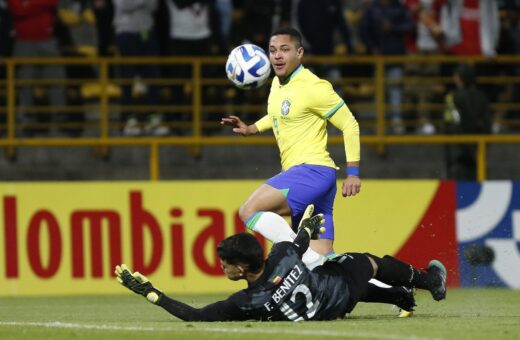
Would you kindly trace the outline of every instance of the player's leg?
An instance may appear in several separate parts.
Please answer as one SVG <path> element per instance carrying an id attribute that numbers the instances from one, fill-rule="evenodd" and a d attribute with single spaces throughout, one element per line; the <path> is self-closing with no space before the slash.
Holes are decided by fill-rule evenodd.
<path id="1" fill-rule="evenodd" d="M 259 233 L 269 240 L 275 243 L 285 241 L 292 241 L 297 236 L 285 219 L 279 215 L 291 215 L 291 209 L 286 198 L 291 186 L 293 175 L 291 171 L 286 171 L 270 179 L 253 193 L 240 208 L 239 215 L 249 229 Z M 323 258 L 310 247 L 304 255 L 302 259 L 305 264 L 311 269 L 323 262 Z"/>
<path id="2" fill-rule="evenodd" d="M 360 301 L 370 303 L 385 303 L 395 305 L 401 309 L 408 312 L 412 312 L 414 307 L 416 306 L 415 302 L 414 293 L 413 289 L 408 288 L 404 287 L 394 287 L 392 286 L 382 287 L 372 283 L 369 280 L 366 290 L 362 296 L 360 297 Z"/>
<path id="3" fill-rule="evenodd" d="M 386 255 L 382 258 L 366 253 L 374 269 L 374 277 L 382 282 L 392 286 L 403 286 L 411 288 L 414 287 L 421 289 L 429 290 L 436 301 L 443 300 L 446 296 L 446 279 L 447 273 L 443 264 L 437 260 L 432 260 L 427 269 L 423 270 L 418 269 L 391 256 Z"/>
<path id="4" fill-rule="evenodd" d="M 364 301 L 367 299 L 368 281 L 374 276 L 374 269 L 369 260 L 368 257 L 363 254 L 357 253 L 347 253 L 343 254 L 340 254 L 334 258 L 324 263 L 323 267 L 325 271 L 328 266 L 335 266 L 339 265 L 345 274 L 343 276 L 347 283 L 349 296 L 349 301 L 345 312 L 350 313 L 359 301 Z M 337 273 L 337 268 L 333 270 Z"/>
<path id="5" fill-rule="evenodd" d="M 287 215 L 291 213 L 285 197 L 282 192 L 266 184 L 262 184 L 246 201 L 239 209 L 239 216 L 248 228 L 259 233 L 266 238 L 275 243 L 285 241 L 292 241 L 296 236 L 285 219 L 281 215 Z"/>
<path id="6" fill-rule="evenodd" d="M 348 310 L 351 311 L 359 301 L 364 302 L 370 302 L 385 303 L 395 305 L 407 311 L 412 311 L 415 304 L 413 290 L 409 290 L 403 287 L 388 287 L 388 288 L 377 286 L 368 281 L 375 275 L 377 269 L 373 262 L 365 254 L 357 253 L 346 253 L 339 255 L 325 264 L 324 266 L 338 264 L 344 270 L 345 276 L 348 286 L 350 296 L 349 301 L 349 306 Z"/>
<path id="7" fill-rule="evenodd" d="M 294 180 L 287 197 L 292 213 L 292 224 L 293 228 L 298 225 L 305 210 L 309 204 L 314 204 L 314 214 L 323 214 L 325 221 L 325 233 L 321 234 L 319 240 L 311 240 L 310 244 L 313 249 L 326 257 L 332 257 L 336 255 L 333 250 L 334 232 L 333 207 L 337 189 L 336 180 L 336 170 L 330 167 L 314 165 L 302 165 L 295 167 L 294 176 L 297 180 Z"/>

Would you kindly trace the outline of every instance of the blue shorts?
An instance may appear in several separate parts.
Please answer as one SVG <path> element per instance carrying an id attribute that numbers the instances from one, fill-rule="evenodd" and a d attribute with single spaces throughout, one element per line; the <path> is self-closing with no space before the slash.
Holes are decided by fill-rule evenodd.
<path id="1" fill-rule="evenodd" d="M 281 191 L 287 199 L 288 204 L 292 211 L 292 223 L 293 229 L 296 229 L 306 208 L 310 204 L 314 204 L 315 208 L 314 213 L 323 213 L 325 220 L 325 233 L 321 235 L 321 238 L 330 239 L 334 240 L 333 205 L 337 189 L 336 182 L 336 169 L 326 166 L 302 164 L 303 165 L 292 166 L 289 170 L 282 172 L 266 181 L 265 183 Z"/>

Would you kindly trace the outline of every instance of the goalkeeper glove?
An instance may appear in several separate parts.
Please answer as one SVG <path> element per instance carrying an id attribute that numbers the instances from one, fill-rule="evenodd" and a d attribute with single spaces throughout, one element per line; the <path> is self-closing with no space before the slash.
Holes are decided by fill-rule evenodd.
<path id="1" fill-rule="evenodd" d="M 157 289 L 153 287 L 152 283 L 143 275 L 138 272 L 132 273 L 125 264 L 115 266 L 115 272 L 117 281 L 124 286 L 135 293 L 144 296 L 150 302 L 156 304 L 163 293 Z"/>
<path id="2" fill-rule="evenodd" d="M 312 216 L 314 209 L 314 205 L 310 204 L 306 209 L 299 224 L 298 229 L 298 233 L 302 230 L 306 231 L 309 235 L 310 239 L 315 240 L 319 239 L 319 235 L 325 232 L 325 227 L 322 227 L 326 220 L 323 218 L 323 214 L 319 214 Z"/>

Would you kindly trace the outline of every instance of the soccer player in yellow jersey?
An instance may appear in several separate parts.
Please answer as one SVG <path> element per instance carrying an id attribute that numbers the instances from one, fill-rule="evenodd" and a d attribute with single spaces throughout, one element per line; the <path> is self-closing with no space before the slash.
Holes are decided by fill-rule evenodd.
<path id="1" fill-rule="evenodd" d="M 297 226 L 307 205 L 314 204 L 316 213 L 324 214 L 326 231 L 319 240 L 312 240 L 311 248 L 324 256 L 333 255 L 334 226 L 332 217 L 333 205 L 336 192 L 336 167 L 327 150 L 327 121 L 343 132 L 346 156 L 346 177 L 342 186 L 342 196 L 353 196 L 360 192 L 361 184 L 359 176 L 360 147 L 358 123 L 342 99 L 337 95 L 328 81 L 319 78 L 300 63 L 304 53 L 299 32 L 292 28 L 282 28 L 272 34 L 269 44 L 269 57 L 276 76 L 273 80 L 268 100 L 267 115 L 249 126 L 236 116 L 222 118 L 221 124 L 232 126 L 234 132 L 246 136 L 272 129 L 276 138 L 280 152 L 282 167 L 282 172 L 268 180 L 255 191 L 239 209 L 240 217 L 250 229 L 259 232 L 264 236 L 274 242 L 288 241 L 295 238 L 294 232 L 288 240 L 286 221 L 278 215 L 291 216 L 293 227 Z"/>

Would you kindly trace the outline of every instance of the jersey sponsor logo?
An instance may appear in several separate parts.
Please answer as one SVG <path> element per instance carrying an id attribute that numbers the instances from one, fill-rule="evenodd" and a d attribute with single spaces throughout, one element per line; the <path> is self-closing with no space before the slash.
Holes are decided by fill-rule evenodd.
<path id="1" fill-rule="evenodd" d="M 290 100 L 286 99 L 284 99 L 282 103 L 281 110 L 281 114 L 284 116 L 288 115 L 290 110 L 291 103 Z"/>
<path id="2" fill-rule="evenodd" d="M 276 290 L 272 296 L 273 301 L 277 304 L 281 302 L 292 289 L 300 277 L 303 271 L 297 264 L 291 271 L 284 279 L 280 287 Z"/>

